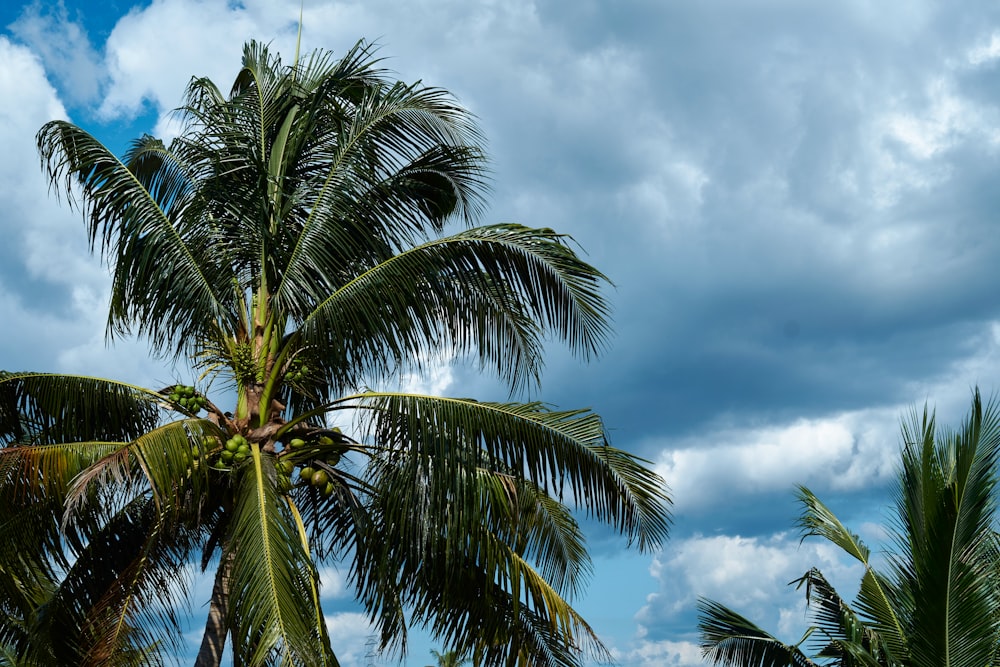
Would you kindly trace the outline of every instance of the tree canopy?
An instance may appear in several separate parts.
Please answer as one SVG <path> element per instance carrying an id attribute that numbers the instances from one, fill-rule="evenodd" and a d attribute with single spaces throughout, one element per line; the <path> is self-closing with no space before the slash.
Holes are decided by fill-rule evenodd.
<path id="1" fill-rule="evenodd" d="M 1000 404 L 993 400 L 984 405 L 977 390 L 967 420 L 957 429 L 939 426 L 930 411 L 915 412 L 902 425 L 901 462 L 893 496 L 893 511 L 887 530 L 892 542 L 883 566 L 873 561 L 870 548 L 805 486 L 797 492 L 802 511 L 798 524 L 804 537 L 822 537 L 863 565 L 863 574 L 854 603 L 835 590 L 819 570 L 812 568 L 794 583 L 805 588 L 813 624 L 797 644 L 784 643 L 746 618 L 714 601 L 700 601 L 700 628 L 704 657 L 713 664 L 734 666 L 825 665 L 885 667 L 975 667 L 1000 664 L 1000 573 L 997 556 L 997 486 L 1000 470 Z"/>
<path id="2" fill-rule="evenodd" d="M 120 158 L 84 130 L 66 121 L 49 121 L 36 135 L 43 166 L 52 184 L 83 212 L 91 246 L 112 268 L 108 336 L 139 336 L 157 353 L 191 368 L 191 379 L 149 389 L 110 379 L 27 372 L 0 375 L 0 570 L 3 589 L 0 641 L 26 664 L 159 664 L 179 642 L 178 611 L 189 597 L 190 564 L 217 573 L 198 665 L 218 665 L 227 642 L 239 665 L 337 665 L 322 610 L 320 564 L 334 564 L 346 572 L 384 650 L 402 650 L 413 624 L 483 665 L 578 665 L 585 656 L 610 657 L 594 631 L 570 604 L 590 572 L 589 554 L 573 508 L 611 526 L 640 549 L 657 549 L 668 535 L 670 502 L 662 480 L 643 460 L 611 445 L 598 414 L 515 400 L 526 388 L 538 388 L 547 338 L 559 339 L 586 360 L 603 350 L 610 332 L 605 276 L 578 256 L 569 238 L 550 229 L 511 224 L 476 225 L 485 206 L 486 166 L 479 129 L 470 114 L 442 89 L 395 81 L 363 41 L 338 58 L 320 49 L 287 65 L 264 45 L 251 41 L 244 49 L 242 66 L 227 93 L 206 78 L 192 78 L 178 114 L 183 130 L 169 142 L 143 135 Z M 423 369 L 440 349 L 469 360 L 507 383 L 511 399 L 499 402 L 385 390 L 405 372 Z"/>

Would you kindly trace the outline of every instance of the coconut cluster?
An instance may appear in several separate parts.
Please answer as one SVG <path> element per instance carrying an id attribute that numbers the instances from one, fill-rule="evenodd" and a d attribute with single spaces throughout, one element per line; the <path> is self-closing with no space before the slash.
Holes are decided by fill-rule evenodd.
<path id="1" fill-rule="evenodd" d="M 286 494 L 296 487 L 313 487 L 320 496 L 329 497 L 336 488 L 331 478 L 332 468 L 339 464 L 346 449 L 347 439 L 336 439 L 327 434 L 337 432 L 328 431 L 323 434 L 312 436 L 308 439 L 296 438 L 285 441 L 275 463 L 278 492 Z M 214 436 L 204 435 L 192 441 L 190 456 L 191 466 L 195 471 L 203 458 L 211 470 L 227 472 L 245 461 L 251 454 L 250 442 L 241 434 L 237 433 L 228 438 L 220 447 L 220 439 Z"/>
<path id="2" fill-rule="evenodd" d="M 344 444 L 325 434 L 312 437 L 308 440 L 297 438 L 288 440 L 277 464 L 279 490 L 286 491 L 296 486 L 312 486 L 323 496 L 330 496 L 335 488 L 328 471 L 339 463 L 345 448 Z M 291 478 L 298 467 L 297 483 Z"/>
<path id="3" fill-rule="evenodd" d="M 244 461 L 250 454 L 250 448 L 249 443 L 243 435 L 239 434 L 235 434 L 226 441 L 212 467 L 221 470 L 229 470 L 233 465 Z"/>
<path id="4" fill-rule="evenodd" d="M 301 356 L 297 356 L 289 361 L 285 376 L 285 381 L 294 386 L 300 387 L 311 384 L 312 376 L 316 369 L 308 364 L 306 360 Z"/>
<path id="5" fill-rule="evenodd" d="M 193 414 L 196 414 L 208 405 L 208 399 L 196 391 L 195 387 L 191 386 L 178 384 L 169 389 L 168 400 L 173 404 Z"/>

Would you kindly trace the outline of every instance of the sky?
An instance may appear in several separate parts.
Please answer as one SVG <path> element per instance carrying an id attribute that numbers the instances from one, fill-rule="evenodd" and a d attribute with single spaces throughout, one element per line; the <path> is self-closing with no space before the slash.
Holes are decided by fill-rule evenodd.
<path id="1" fill-rule="evenodd" d="M 609 531 L 588 524 L 595 573 L 577 606 L 624 667 L 699 666 L 694 602 L 702 595 L 733 607 L 790 642 L 807 628 L 803 593 L 786 584 L 816 565 L 850 598 L 861 573 L 823 542 L 798 539 L 795 485 L 806 484 L 873 545 L 882 541 L 903 416 L 928 404 L 946 424 L 962 420 L 976 385 L 987 395 L 1000 389 L 999 233 L 1000 176 L 1000 5 L 984 0 L 944 1 L 662 0 L 305 0 L 302 47 L 343 53 L 360 38 L 375 42 L 398 78 L 446 88 L 477 116 L 488 140 L 493 188 L 482 222 L 518 222 L 568 233 L 612 282 L 615 335 L 608 352 L 588 365 L 553 346 L 536 397 L 561 407 L 591 407 L 603 416 L 614 444 L 646 458 L 667 479 L 675 506 L 672 535 L 662 551 L 639 555 Z M 244 41 L 262 40 L 292 58 L 300 9 L 298 0 L 157 0 L 150 3 L 66 1 L 0 5 L 0 295 L 0 367 L 112 376 L 156 386 L 189 376 L 146 355 L 143 341 L 106 342 L 104 330 L 109 280 L 107 267 L 89 254 L 81 217 L 49 192 L 32 139 L 41 124 L 53 118 L 70 118 L 119 152 L 142 132 L 170 137 L 170 118 L 191 75 L 207 75 L 225 89 L 236 74 Z M 391 664 L 369 654 L 366 624 L 339 572 L 331 569 L 324 595 L 332 636 L 344 667 Z M 415 382 L 442 393 L 488 398 L 497 388 L 473 370 L 456 365 Z M 428 665 L 433 642 L 417 636 L 404 664 Z M 195 650 L 206 607 L 193 601 L 191 647 Z"/>

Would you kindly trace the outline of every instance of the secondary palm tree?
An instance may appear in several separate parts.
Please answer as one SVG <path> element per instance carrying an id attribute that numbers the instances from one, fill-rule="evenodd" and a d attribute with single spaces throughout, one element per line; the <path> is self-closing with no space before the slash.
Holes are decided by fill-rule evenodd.
<path id="1" fill-rule="evenodd" d="M 798 489 L 803 511 L 799 523 L 805 536 L 820 536 L 835 544 L 865 567 L 855 604 L 848 604 L 815 568 L 794 583 L 805 586 L 814 625 L 796 645 L 785 644 L 740 615 L 713 601 L 700 601 L 700 627 L 704 656 L 714 664 L 740 666 L 826 665 L 904 667 L 979 667 L 1000 664 L 1000 565 L 995 528 L 1000 459 L 1000 406 L 994 401 L 984 407 L 976 391 L 968 420 L 957 431 L 938 427 L 926 409 L 903 424 L 902 460 L 894 496 L 894 517 L 889 527 L 893 548 L 887 553 L 884 568 L 873 565 L 869 548 L 806 488 Z"/>
<path id="2" fill-rule="evenodd" d="M 139 335 L 166 357 L 195 360 L 199 382 L 149 389 L 104 379 L 21 372 L 0 376 L 0 569 L 18 593 L 57 583 L 17 634 L 10 616 L 0 622 L 0 636 L 23 648 L 45 643 L 57 664 L 92 665 L 131 654 L 139 664 L 157 660 L 157 648 L 176 639 L 177 607 L 186 597 L 190 562 L 217 569 L 198 665 L 218 665 L 227 640 L 239 665 L 337 665 L 320 604 L 319 562 L 345 566 L 386 650 L 403 647 L 409 625 L 418 624 L 461 654 L 482 656 L 482 664 L 574 665 L 588 652 L 607 657 L 596 635 L 570 604 L 590 569 L 585 543 L 569 504 L 611 525 L 641 549 L 657 548 L 668 535 L 669 503 L 662 480 L 639 459 L 609 445 L 599 417 L 588 410 L 557 411 L 539 402 L 489 402 L 378 390 L 404 371 L 422 367 L 440 349 L 473 359 L 518 391 L 538 382 L 544 337 L 552 333 L 586 358 L 601 350 L 608 332 L 603 275 L 578 257 L 564 235 L 513 224 L 465 227 L 446 236 L 447 221 L 473 222 L 482 207 L 484 172 L 479 133 L 469 114 L 440 89 L 393 82 L 363 43 L 339 59 L 319 51 L 286 66 L 264 46 L 251 42 L 228 95 L 204 77 L 191 80 L 180 115 L 185 130 L 168 145 L 145 135 L 120 160 L 93 137 L 68 122 L 50 121 L 37 136 L 49 179 L 82 207 L 93 249 L 99 248 L 113 270 L 108 335 Z M 235 401 L 231 411 L 218 406 L 220 395 Z"/>
<path id="3" fill-rule="evenodd" d="M 431 650 L 431 654 L 434 658 L 437 664 L 436 667 L 461 667 L 468 662 L 468 659 L 461 657 L 455 650 L 447 650 L 443 652 L 439 652 L 435 650 Z"/>

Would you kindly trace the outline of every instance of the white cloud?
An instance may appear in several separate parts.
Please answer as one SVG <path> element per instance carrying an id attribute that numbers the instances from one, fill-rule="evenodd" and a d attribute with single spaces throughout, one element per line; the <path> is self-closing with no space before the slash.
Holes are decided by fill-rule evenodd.
<path id="1" fill-rule="evenodd" d="M 993 31 L 990 35 L 988 41 L 982 42 L 968 51 L 967 56 L 968 63 L 974 66 L 979 66 L 991 63 L 1000 57 L 1000 32 Z"/>
<path id="2" fill-rule="evenodd" d="M 244 42 L 252 37 L 266 43 L 274 40 L 273 48 L 290 61 L 294 50 L 293 22 L 298 20 L 298 6 L 291 3 L 247 2 L 236 5 L 202 0 L 157 0 L 144 8 L 132 10 L 118 22 L 106 44 L 106 62 L 111 80 L 99 112 L 108 118 L 135 116 L 148 102 L 163 115 L 181 104 L 184 90 L 192 76 L 208 76 L 225 92 L 238 70 Z"/>
<path id="3" fill-rule="evenodd" d="M 71 19 L 63 1 L 46 4 L 36 0 L 25 8 L 21 15 L 10 27 L 11 32 L 30 46 L 33 51 L 39 54 L 49 72 L 59 83 L 71 102 L 85 104 L 96 101 L 103 75 L 100 60 L 100 54 L 94 49 L 81 23 Z"/>
<path id="4" fill-rule="evenodd" d="M 68 118 L 65 109 L 47 78 L 40 59 L 29 47 L 18 45 L 0 35 L 0 100 L 18 100 L 0 107 L 0 141 L 5 148 L 5 159 L 0 162 L 0 230 L 5 240 L 5 270 L 16 283 L 0 275 L 0 320 L 19 323 L 16 327 L 8 327 L 3 342 L 7 355 L 0 367 L 107 375 L 114 368 L 122 378 L 138 382 L 165 375 L 161 365 L 150 362 L 145 345 L 129 342 L 110 348 L 104 338 L 110 278 L 100 259 L 89 254 L 82 215 L 67 205 L 61 183 L 51 192 L 34 143 L 35 133 L 49 120 Z"/>
<path id="5" fill-rule="evenodd" d="M 654 560 L 649 572 L 659 581 L 659 591 L 648 596 L 646 605 L 635 615 L 640 625 L 639 637 L 646 641 L 657 641 L 662 633 L 657 626 L 665 624 L 671 627 L 678 618 L 691 618 L 697 598 L 706 598 L 724 604 L 786 641 L 797 641 L 809 625 L 804 591 L 789 585 L 815 566 L 848 601 L 852 600 L 863 570 L 861 565 L 830 544 L 816 538 L 801 543 L 797 536 L 779 532 L 767 537 L 743 537 L 738 535 L 696 536 L 673 542 L 668 550 Z M 693 621 L 688 631 L 692 633 L 696 630 Z"/>
<path id="6" fill-rule="evenodd" d="M 448 395 L 449 390 L 453 383 L 454 377 L 451 365 L 451 355 L 443 354 L 438 358 L 425 361 L 425 367 L 422 372 L 405 374 L 400 380 L 399 391 L 437 396 Z"/>
<path id="7" fill-rule="evenodd" d="M 701 650 L 697 644 L 685 641 L 678 641 L 663 640 L 652 642 L 643 642 L 639 647 L 629 651 L 623 656 L 619 656 L 619 661 L 632 667 L 657 667 L 664 666 L 687 667 L 699 667 L 704 664 L 701 659 Z"/>
<path id="8" fill-rule="evenodd" d="M 810 419 L 796 419 L 790 423 L 757 427 L 750 425 L 725 427 L 665 444 L 655 469 L 668 481 L 680 513 L 690 506 L 702 508 L 732 502 L 735 497 L 748 497 L 757 494 L 789 491 L 797 484 L 812 485 L 839 490 L 857 489 L 882 482 L 891 475 L 898 450 L 898 410 L 894 408 L 860 411 Z"/>
<path id="9" fill-rule="evenodd" d="M 900 104 L 902 108 L 888 114 L 884 121 L 887 135 L 901 142 L 916 159 L 925 160 L 935 157 L 971 135 L 989 131 L 976 106 L 956 94 L 948 80 L 939 77 L 927 84 L 926 109 L 915 109 L 912 104 Z"/>
<path id="10" fill-rule="evenodd" d="M 374 630 L 364 614 L 353 612 L 345 612 L 325 616 L 332 647 L 337 657 L 341 667 L 360 667 L 366 663 L 365 659 L 373 652 L 372 635 Z"/>
<path id="11" fill-rule="evenodd" d="M 353 593 L 347 589 L 346 575 L 340 569 L 332 567 L 322 567 L 319 571 L 319 579 L 322 584 L 320 592 L 323 599 L 337 599 L 347 597 Z"/>
<path id="12" fill-rule="evenodd" d="M 994 379 L 1000 375 L 1000 321 L 987 325 L 986 332 L 967 341 L 967 355 L 956 359 L 937 375 L 911 383 L 901 393 L 914 401 L 761 425 L 722 416 L 699 433 L 681 438 L 649 439 L 641 444 L 645 451 L 660 450 L 655 467 L 669 485 L 679 513 L 723 507 L 731 502 L 750 502 L 761 494 L 788 493 L 799 483 L 818 493 L 825 491 L 844 492 L 883 485 L 895 476 L 900 444 L 900 424 L 914 409 L 923 410 L 924 403 L 937 414 L 939 424 L 957 424 L 968 413 L 972 389 L 977 385 L 986 398 L 1000 392 L 1000 384 Z"/>

